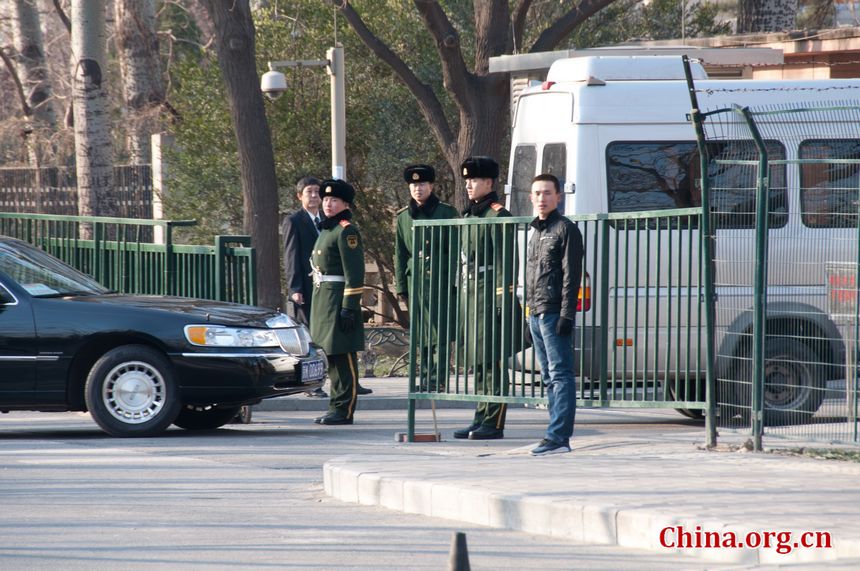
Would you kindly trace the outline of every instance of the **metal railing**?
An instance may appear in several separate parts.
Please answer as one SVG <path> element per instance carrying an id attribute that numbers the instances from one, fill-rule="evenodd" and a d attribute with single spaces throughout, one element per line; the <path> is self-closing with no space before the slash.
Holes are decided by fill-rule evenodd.
<path id="1" fill-rule="evenodd" d="M 716 348 L 716 385 L 721 425 L 750 432 L 756 449 L 761 451 L 763 436 L 858 443 L 856 356 L 858 352 L 857 278 L 860 253 L 860 103 L 810 104 L 759 109 L 737 106 L 694 114 L 702 157 L 703 194 L 711 197 L 710 219 L 713 223 Z"/>
<path id="2" fill-rule="evenodd" d="M 677 408 L 694 417 L 707 412 L 707 343 L 701 271 L 702 243 L 699 237 L 702 208 L 649 212 L 570 216 L 582 232 L 584 251 L 577 323 L 573 337 L 579 407 Z M 547 399 L 533 351 L 529 348 L 525 314 L 530 302 L 523 286 L 527 277 L 526 248 L 531 217 L 421 221 L 414 222 L 410 298 L 410 345 L 409 438 L 413 437 L 416 400 L 455 400 L 476 402 L 546 404 Z"/>
<path id="3" fill-rule="evenodd" d="M 107 288 L 123 293 L 185 296 L 255 305 L 257 300 L 255 253 L 248 236 L 217 236 L 213 245 L 174 244 L 173 239 L 174 228 L 195 225 L 193 221 L 142 220 L 138 219 L 13 213 L 0 213 L 0 234 L 17 238 L 39 247 L 94 278 Z M 163 243 L 151 243 L 152 233 L 161 233 Z"/>
<path id="4" fill-rule="evenodd" d="M 78 194 L 75 167 L 6 167 L 0 168 L 0 211 L 9 212 L 63 215 L 78 215 Z M 116 200 L 118 216 L 145 219 L 152 218 L 152 203 L 153 187 L 151 166 L 147 164 L 140 165 L 119 165 L 114 167 L 114 182 L 112 195 Z"/>

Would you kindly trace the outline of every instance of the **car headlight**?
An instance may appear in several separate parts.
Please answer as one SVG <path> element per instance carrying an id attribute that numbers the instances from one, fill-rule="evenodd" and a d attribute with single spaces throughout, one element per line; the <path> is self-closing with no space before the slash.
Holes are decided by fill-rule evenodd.
<path id="1" fill-rule="evenodd" d="M 280 345 L 276 330 L 267 329 L 237 328 L 221 326 L 190 325 L 185 327 L 185 337 L 191 344 L 199 346 L 230 347 L 276 347 Z"/>
<path id="2" fill-rule="evenodd" d="M 185 336 L 189 343 L 197 346 L 216 347 L 231 347 L 254 348 L 279 347 L 285 352 L 295 356 L 303 356 L 308 354 L 311 339 L 306 327 L 299 325 L 285 328 L 273 329 L 238 328 L 222 326 L 196 325 L 189 325 L 184 328 Z"/>

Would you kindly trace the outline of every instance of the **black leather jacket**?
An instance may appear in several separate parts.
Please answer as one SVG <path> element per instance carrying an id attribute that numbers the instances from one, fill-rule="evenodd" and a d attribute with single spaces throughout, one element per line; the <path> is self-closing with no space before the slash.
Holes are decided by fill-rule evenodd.
<path id="1" fill-rule="evenodd" d="M 582 237 L 577 225 L 562 216 L 556 209 L 544 220 L 536 219 L 530 224 L 535 230 L 528 244 L 526 291 L 530 315 L 559 312 L 561 316 L 573 320 L 576 313 L 577 298 L 580 286 L 583 251 Z"/>

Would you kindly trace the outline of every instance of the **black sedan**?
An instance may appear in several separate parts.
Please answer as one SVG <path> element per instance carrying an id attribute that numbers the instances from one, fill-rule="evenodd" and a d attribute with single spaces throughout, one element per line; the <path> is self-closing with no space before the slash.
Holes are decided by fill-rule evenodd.
<path id="1" fill-rule="evenodd" d="M 212 429 L 229 422 L 243 405 L 255 403 L 262 399 L 307 391 L 321 386 L 328 368 L 325 353 L 313 343 L 306 329 L 282 313 L 253 306 L 176 297 L 113 294 L 87 276 L 46 253 L 19 240 L 0 236 L 0 412 L 19 410 L 54 411 L 89 411 L 97 424 L 110 435 L 122 437 L 153 436 L 173 424 L 186 429 Z"/>

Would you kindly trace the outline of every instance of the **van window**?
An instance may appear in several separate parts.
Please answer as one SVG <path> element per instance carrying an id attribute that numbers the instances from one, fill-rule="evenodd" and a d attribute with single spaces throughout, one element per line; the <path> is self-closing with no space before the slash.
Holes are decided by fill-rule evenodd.
<path id="1" fill-rule="evenodd" d="M 701 205 L 701 193 L 696 180 L 699 176 L 699 156 L 696 143 L 691 141 L 671 142 L 613 142 L 607 146 L 607 186 L 610 212 L 631 212 L 696 207 Z M 711 163 L 709 170 L 712 191 L 711 206 L 716 215 L 718 228 L 753 228 L 755 224 L 755 165 L 718 165 L 717 159 L 755 159 L 755 147 L 748 141 L 710 142 Z M 772 165 L 770 176 L 771 186 L 770 191 L 771 203 L 769 224 L 771 228 L 784 226 L 787 221 L 787 206 L 784 165 Z M 784 147 L 777 142 L 767 142 L 769 157 L 773 159 L 783 159 L 785 155 Z"/>
<path id="2" fill-rule="evenodd" d="M 537 154 L 535 145 L 518 145 L 515 150 L 513 166 L 511 168 L 511 190 L 510 211 L 515 216 L 531 216 L 533 211 L 529 196 L 530 192 L 531 182 L 534 177 L 537 164 Z"/>
<path id="3" fill-rule="evenodd" d="M 709 173 L 711 188 L 711 210 L 715 217 L 715 225 L 717 229 L 755 229 L 756 219 L 756 188 L 758 164 L 720 164 L 720 161 L 730 161 L 737 160 L 758 161 L 758 151 L 753 141 L 743 141 L 720 141 L 708 143 L 710 160 Z M 769 165 L 769 184 L 768 225 L 769 229 L 781 228 L 788 223 L 788 202 L 786 186 L 786 165 L 779 165 Z M 785 148 L 779 141 L 767 140 L 765 146 L 770 160 L 785 160 Z M 696 153 L 697 164 L 699 159 Z"/>
<path id="4" fill-rule="evenodd" d="M 543 174 L 546 173 L 555 175 L 558 179 L 562 193 L 564 192 L 564 186 L 566 179 L 566 147 L 564 143 L 553 143 L 544 145 L 542 157 L 542 166 L 539 173 Z M 558 209 L 561 213 L 565 212 L 564 201 L 565 195 L 562 194 L 561 199 L 558 205 Z"/>
<path id="5" fill-rule="evenodd" d="M 799 159 L 845 159 L 859 161 L 854 164 L 800 164 L 801 182 L 800 197 L 802 220 L 805 225 L 814 228 L 853 228 L 857 227 L 858 195 L 860 188 L 860 140 L 806 140 L 799 145 Z"/>

